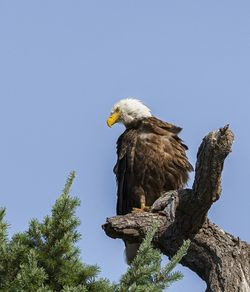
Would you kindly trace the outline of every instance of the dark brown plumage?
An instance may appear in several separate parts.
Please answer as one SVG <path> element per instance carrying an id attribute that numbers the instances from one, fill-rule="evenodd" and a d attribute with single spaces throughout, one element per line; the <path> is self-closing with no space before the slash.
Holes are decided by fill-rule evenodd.
<path id="1" fill-rule="evenodd" d="M 117 215 L 123 215 L 129 213 L 134 208 L 140 208 L 144 205 L 151 206 L 156 199 L 164 192 L 171 190 L 180 189 L 184 187 L 188 179 L 188 173 L 194 169 L 188 160 L 185 152 L 188 148 L 178 136 L 181 128 L 158 119 L 154 117 L 147 117 L 142 119 L 132 122 L 118 139 L 117 144 L 117 162 L 114 168 L 117 180 L 118 187 L 117 194 L 118 198 L 117 203 Z"/>

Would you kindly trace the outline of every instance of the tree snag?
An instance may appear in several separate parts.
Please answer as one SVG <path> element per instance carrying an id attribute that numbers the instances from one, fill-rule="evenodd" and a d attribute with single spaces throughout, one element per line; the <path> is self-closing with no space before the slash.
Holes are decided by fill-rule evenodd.
<path id="1" fill-rule="evenodd" d="M 219 199 L 221 192 L 221 175 L 225 158 L 231 151 L 234 136 L 228 125 L 218 130 L 211 132 L 204 138 L 198 150 L 197 159 L 195 170 L 195 178 L 192 189 L 176 190 L 167 192 L 156 201 L 152 207 L 150 212 L 136 213 L 132 213 L 122 216 L 109 217 L 103 227 L 108 236 L 112 238 L 119 238 L 127 240 L 131 242 L 141 242 L 145 236 L 147 231 L 155 220 L 159 221 L 159 227 L 153 241 L 154 245 L 162 251 L 162 253 L 170 257 L 174 255 L 184 240 L 189 238 L 192 242 L 186 256 L 182 259 L 181 264 L 188 267 L 200 276 L 206 282 L 207 287 L 206 291 L 221 292 L 246 292 L 250 291 L 250 245 L 247 243 L 225 232 L 207 218 L 208 211 L 213 203 Z"/>

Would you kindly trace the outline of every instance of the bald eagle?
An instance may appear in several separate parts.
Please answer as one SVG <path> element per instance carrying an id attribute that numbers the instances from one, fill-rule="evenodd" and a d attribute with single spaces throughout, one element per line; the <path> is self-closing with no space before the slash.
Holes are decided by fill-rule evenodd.
<path id="1" fill-rule="evenodd" d="M 167 191 L 179 189 L 183 188 L 187 182 L 188 178 L 188 173 L 194 169 L 187 159 L 186 152 L 188 148 L 178 136 L 182 129 L 172 124 L 162 121 L 151 115 L 150 109 L 137 99 L 128 98 L 119 101 L 113 107 L 106 124 L 110 127 L 116 123 L 122 123 L 126 128 L 123 134 L 118 138 L 117 145 L 117 161 L 114 170 L 117 180 L 117 215 L 123 215 L 135 211 L 140 211 L 147 210 L 161 194 Z"/>

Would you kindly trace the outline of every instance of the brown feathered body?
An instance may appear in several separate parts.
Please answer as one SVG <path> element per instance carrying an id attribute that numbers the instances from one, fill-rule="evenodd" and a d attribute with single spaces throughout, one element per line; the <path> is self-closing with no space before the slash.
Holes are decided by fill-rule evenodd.
<path id="1" fill-rule="evenodd" d="M 134 208 L 141 208 L 142 204 L 150 207 L 158 197 L 163 193 L 170 190 L 174 190 L 183 188 L 187 182 L 188 178 L 188 173 L 194 169 L 187 159 L 186 152 L 188 148 L 178 136 L 181 128 L 158 119 L 154 117 L 149 117 L 135 121 L 129 125 L 122 135 L 118 138 L 117 145 L 117 162 L 114 169 L 116 175 L 118 188 L 117 193 L 118 198 L 117 203 L 117 215 L 123 215 L 129 213 Z"/>

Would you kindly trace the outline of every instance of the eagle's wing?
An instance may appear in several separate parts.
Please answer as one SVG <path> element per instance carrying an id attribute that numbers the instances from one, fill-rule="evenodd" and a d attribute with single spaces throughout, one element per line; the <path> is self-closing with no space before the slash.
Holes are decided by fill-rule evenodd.
<path id="1" fill-rule="evenodd" d="M 165 191 L 172 189 L 178 189 L 184 187 L 188 179 L 188 172 L 193 171 L 193 167 L 189 162 L 186 155 L 186 150 L 189 148 L 184 144 L 182 140 L 178 135 L 182 128 L 176 126 L 153 117 L 144 119 L 141 126 L 141 133 L 139 137 L 143 137 L 145 139 L 138 139 L 137 145 L 142 149 L 138 153 L 139 157 L 141 152 L 145 154 L 148 164 L 144 166 L 145 171 L 147 171 L 147 179 L 151 180 L 151 185 L 155 180 L 158 185 L 162 185 L 164 181 L 164 187 Z M 157 173 L 161 173 L 161 175 L 157 175 Z M 157 188 L 155 184 L 153 188 Z M 138 161 L 142 159 L 141 157 Z"/>
<path id="2" fill-rule="evenodd" d="M 134 184 L 134 178 L 133 167 L 135 151 L 137 136 L 136 130 L 132 129 L 128 129 L 118 138 L 117 145 L 117 160 L 116 164 L 114 168 L 114 173 L 116 174 L 117 184 L 117 206 L 116 210 L 118 215 L 123 215 L 128 213 L 132 211 L 133 192 L 132 192 Z"/>

